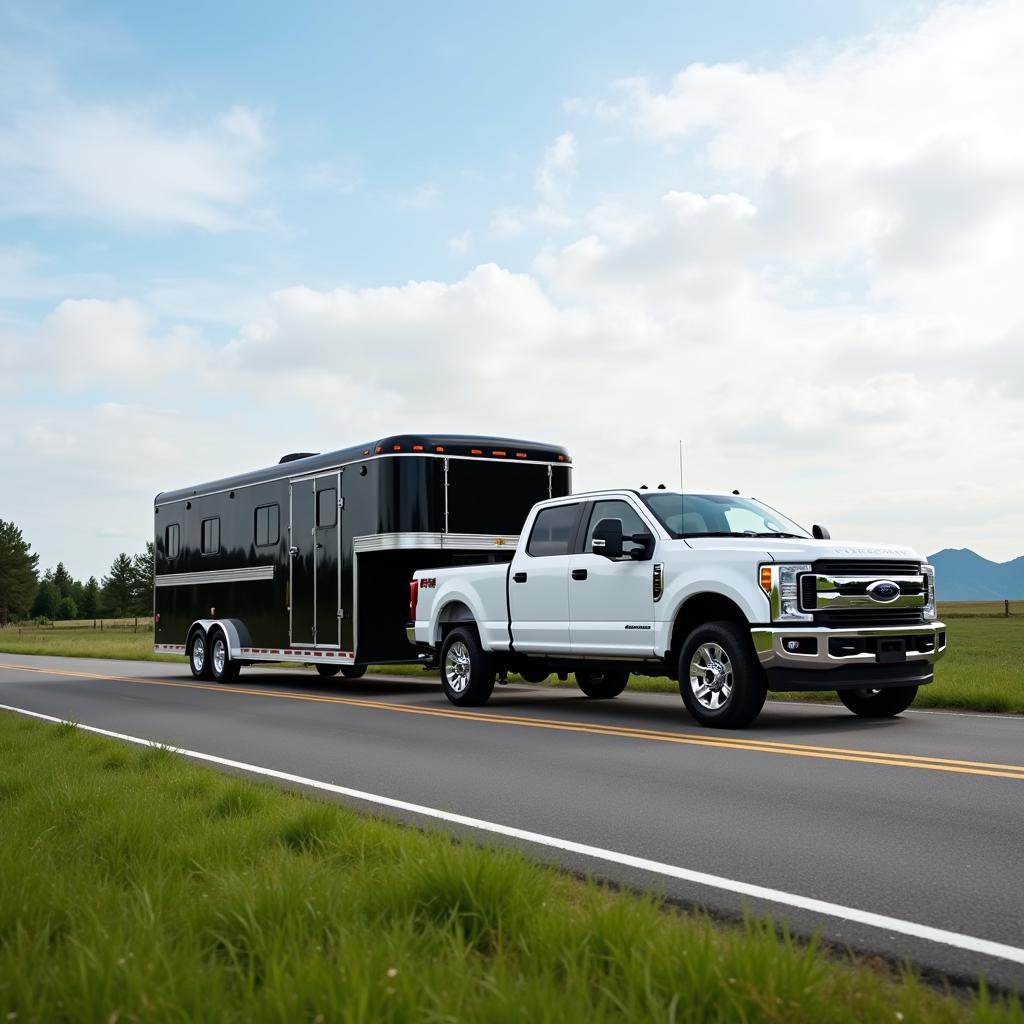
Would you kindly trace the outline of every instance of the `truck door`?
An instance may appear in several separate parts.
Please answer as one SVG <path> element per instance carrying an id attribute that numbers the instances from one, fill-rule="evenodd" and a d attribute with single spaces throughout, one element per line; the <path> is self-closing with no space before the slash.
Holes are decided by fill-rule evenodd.
<path id="1" fill-rule="evenodd" d="M 623 534 L 652 533 L 653 529 L 631 504 L 620 498 L 592 502 L 582 552 L 571 556 L 569 590 L 571 652 L 575 654 L 650 657 L 654 651 L 654 620 L 653 561 L 635 561 L 626 555 L 618 561 L 591 553 L 591 542 L 595 528 L 602 519 L 617 519 L 622 521 Z M 624 548 L 627 553 L 631 546 L 627 541 Z"/>
<path id="2" fill-rule="evenodd" d="M 569 625 L 569 576 L 572 545 L 575 538 L 583 502 L 545 507 L 536 516 L 524 549 L 518 552 L 512 564 L 509 582 L 509 607 L 512 624 L 513 645 L 518 652 L 559 653 L 568 654 L 570 650 Z"/>
<path id="3" fill-rule="evenodd" d="M 339 647 L 341 619 L 340 612 L 340 474 L 336 472 L 317 477 L 290 481 L 290 642 L 292 646 Z"/>

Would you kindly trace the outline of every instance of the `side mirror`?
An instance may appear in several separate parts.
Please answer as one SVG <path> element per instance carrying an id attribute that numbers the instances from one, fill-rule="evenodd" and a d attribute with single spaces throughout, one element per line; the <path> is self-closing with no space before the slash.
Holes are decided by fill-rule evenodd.
<path id="1" fill-rule="evenodd" d="M 815 524 L 812 528 L 812 534 L 815 539 L 830 539 L 830 532 L 825 527 Z"/>
<path id="2" fill-rule="evenodd" d="M 650 559 L 653 555 L 655 540 L 654 536 L 648 532 L 642 532 L 623 539 L 628 540 L 638 546 L 630 551 L 630 557 L 634 560 L 642 561 Z"/>
<path id="3" fill-rule="evenodd" d="M 608 518 L 599 521 L 594 531 L 591 549 L 593 553 L 612 559 L 621 557 L 623 552 L 623 537 L 621 520 Z"/>

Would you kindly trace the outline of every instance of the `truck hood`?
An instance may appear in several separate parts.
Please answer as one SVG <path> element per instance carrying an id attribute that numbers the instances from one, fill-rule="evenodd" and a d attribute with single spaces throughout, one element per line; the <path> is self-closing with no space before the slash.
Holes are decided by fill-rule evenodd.
<path id="1" fill-rule="evenodd" d="M 910 547 L 872 542 L 844 541 L 807 539 L 710 537 L 706 538 L 689 538 L 672 543 L 687 546 L 697 550 L 709 550 L 750 551 L 752 556 L 767 554 L 775 562 L 813 562 L 819 559 L 841 559 L 918 560 L 924 563 L 928 560 Z"/>

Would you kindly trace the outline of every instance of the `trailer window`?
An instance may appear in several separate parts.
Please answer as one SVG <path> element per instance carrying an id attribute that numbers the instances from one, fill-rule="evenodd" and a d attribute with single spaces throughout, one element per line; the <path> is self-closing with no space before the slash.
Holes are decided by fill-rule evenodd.
<path id="1" fill-rule="evenodd" d="M 258 507 L 255 510 L 254 539 L 257 546 L 265 546 L 278 544 L 280 538 L 279 525 L 279 506 L 276 504 Z"/>
<path id="2" fill-rule="evenodd" d="M 575 503 L 546 508 L 540 511 L 533 526 L 527 548 L 527 554 L 533 556 L 547 556 L 568 554 L 575 535 L 580 505 Z"/>
<path id="3" fill-rule="evenodd" d="M 166 527 L 165 534 L 165 554 L 167 559 L 172 559 L 178 556 L 180 548 L 180 528 L 179 524 L 170 524 Z"/>
<path id="4" fill-rule="evenodd" d="M 326 528 L 333 527 L 337 520 L 337 503 L 336 488 L 322 490 L 317 493 L 317 520 L 316 524 L 318 528 Z"/>
<path id="5" fill-rule="evenodd" d="M 209 555 L 218 553 L 220 546 L 220 521 L 219 516 L 202 520 L 201 549 L 202 555 Z"/>

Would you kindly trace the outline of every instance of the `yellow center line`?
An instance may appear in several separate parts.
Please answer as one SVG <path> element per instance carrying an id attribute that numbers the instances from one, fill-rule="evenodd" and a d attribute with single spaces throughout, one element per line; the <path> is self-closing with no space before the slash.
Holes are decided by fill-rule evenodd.
<path id="1" fill-rule="evenodd" d="M 944 772 L 1024 780 L 1024 766 L 919 755 L 789 743 L 742 737 L 686 734 L 633 727 L 568 721 L 453 708 L 428 708 L 370 699 L 308 694 L 192 681 L 176 681 L 44 668 L 17 664 L 0 664 L 1 669 L 55 676 L 208 691 L 229 695 L 243 695 L 357 707 L 494 724 L 509 725 L 711 748 L 728 749 L 809 758 L 920 769 Z"/>

